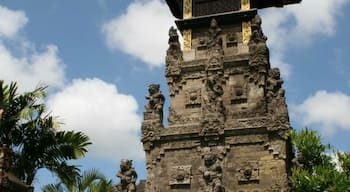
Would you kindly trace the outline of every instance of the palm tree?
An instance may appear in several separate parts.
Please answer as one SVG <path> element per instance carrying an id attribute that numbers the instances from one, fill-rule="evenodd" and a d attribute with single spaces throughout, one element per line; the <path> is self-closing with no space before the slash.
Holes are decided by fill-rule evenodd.
<path id="1" fill-rule="evenodd" d="M 92 170 L 84 172 L 82 176 L 77 176 L 75 180 L 75 182 L 71 183 L 72 182 L 68 182 L 63 178 L 59 178 L 62 180 L 61 181 L 55 184 L 50 184 L 43 187 L 43 191 L 46 192 L 112 192 L 113 190 L 112 181 L 107 179 L 106 178 L 105 176 L 96 170 Z"/>
<path id="2" fill-rule="evenodd" d="M 61 177 L 66 177 L 67 179 L 74 178 L 79 174 L 79 170 L 76 166 L 67 164 L 67 160 L 76 159 L 84 156 L 87 151 L 87 146 L 91 144 L 88 137 L 81 132 L 67 131 L 61 131 L 57 130 L 58 124 L 46 111 L 44 102 L 42 102 L 46 95 L 46 86 L 41 86 L 32 91 L 21 94 L 17 93 L 17 84 L 13 83 L 3 86 L 0 80 L 1 89 L 0 100 L 0 107 L 3 112 L 0 121 L 0 144 L 7 144 L 14 152 L 14 172 L 18 178 L 28 185 L 31 185 L 38 170 L 44 168 L 54 172 Z"/>

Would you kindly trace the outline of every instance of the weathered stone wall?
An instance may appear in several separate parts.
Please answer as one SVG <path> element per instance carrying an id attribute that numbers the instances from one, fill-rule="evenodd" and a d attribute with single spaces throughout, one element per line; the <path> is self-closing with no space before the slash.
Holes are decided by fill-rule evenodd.
<path id="1" fill-rule="evenodd" d="M 164 97 L 157 86 L 157 90 L 150 89 L 142 126 L 142 140 L 146 154 L 147 168 L 147 180 L 145 188 L 145 192 L 161 192 L 172 191 L 176 192 L 193 191 L 215 192 L 288 191 L 288 179 L 289 163 L 292 155 L 288 131 L 290 127 L 287 107 L 282 86 L 283 81 L 280 77 L 279 70 L 275 68 L 271 69 L 269 61 L 269 51 L 266 45 L 266 38 L 261 31 L 261 21 L 259 16 L 254 16 L 249 19 L 251 34 L 249 43 L 243 41 L 243 26 L 241 20 L 233 21 L 226 20 L 221 27 L 214 17 L 206 28 L 202 26 L 192 28 L 191 50 L 182 52 L 176 30 L 172 27 L 169 32 L 169 49 L 167 50 L 165 75 L 167 79 L 171 98 L 168 117 L 169 127 L 163 127 L 163 114 L 159 107 L 163 107 Z"/>

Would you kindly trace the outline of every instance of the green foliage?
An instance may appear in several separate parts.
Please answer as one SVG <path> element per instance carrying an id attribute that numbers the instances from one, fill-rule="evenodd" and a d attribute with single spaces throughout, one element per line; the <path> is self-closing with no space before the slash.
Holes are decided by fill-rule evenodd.
<path id="1" fill-rule="evenodd" d="M 112 181 L 107 179 L 106 178 L 105 176 L 96 170 L 91 170 L 83 173 L 83 175 L 77 175 L 73 182 L 66 182 L 68 181 L 63 178 L 59 178 L 62 180 L 61 181 L 55 184 L 51 184 L 44 186 L 43 191 L 46 192 L 112 192 L 113 188 Z"/>
<path id="2" fill-rule="evenodd" d="M 296 164 L 292 169 L 292 173 L 290 180 L 294 191 L 297 192 L 345 192 L 350 191 L 350 176 L 349 172 L 350 160 L 350 154 L 342 153 L 335 153 L 340 167 L 338 168 L 336 163 L 331 159 L 330 152 L 331 146 L 328 144 L 323 144 L 320 135 L 318 135 L 316 131 L 306 128 L 298 132 L 293 131 L 292 136 L 293 145 L 297 155 Z"/>
<path id="3" fill-rule="evenodd" d="M 88 137 L 81 132 L 65 131 L 56 130 L 57 124 L 52 116 L 46 112 L 45 104 L 42 102 L 46 95 L 46 87 L 39 87 L 32 91 L 21 94 L 18 94 L 16 82 L 3 86 L 0 82 L 2 94 L 0 94 L 0 105 L 4 112 L 0 121 L 0 143 L 9 145 L 15 153 L 14 158 L 14 173 L 26 184 L 30 185 L 34 179 L 37 171 L 42 168 L 45 168 L 72 182 L 74 181 L 75 176 L 79 174 L 79 170 L 76 166 L 67 164 L 66 160 L 77 159 L 83 157 L 87 151 L 87 147 L 91 144 Z"/>

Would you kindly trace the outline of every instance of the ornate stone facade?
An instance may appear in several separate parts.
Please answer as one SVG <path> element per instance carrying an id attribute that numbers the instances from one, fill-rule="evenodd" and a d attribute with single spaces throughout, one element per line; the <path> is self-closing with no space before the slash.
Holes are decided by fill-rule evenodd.
<path id="1" fill-rule="evenodd" d="M 278 69 L 270 67 L 269 50 L 266 44 L 267 39 L 261 28 L 261 20 L 256 9 L 248 9 L 257 6 L 255 1 L 244 1 L 245 10 L 237 11 L 242 1 L 232 0 L 234 7 L 231 12 L 217 6 L 213 11 L 219 14 L 207 15 L 203 7 L 208 6 L 214 1 L 209 0 L 192 2 L 193 15 L 186 9 L 186 19 L 176 21 L 177 26 L 181 33 L 190 39 L 186 44 L 186 50 L 181 50 L 179 38 L 176 28 L 171 27 L 169 31 L 169 46 L 166 57 L 165 75 L 170 93 L 170 103 L 168 117 L 168 127 L 163 125 L 163 111 L 164 97 L 161 93 L 158 85 L 150 89 L 142 126 L 142 140 L 146 155 L 147 171 L 146 192 L 171 192 L 195 191 L 212 192 L 255 191 L 259 192 L 268 191 L 289 191 L 288 182 L 288 176 L 292 157 L 291 146 L 288 132 L 291 128 L 285 98 L 285 91 L 282 87 L 283 82 Z M 167 1 L 173 13 L 177 15 L 175 6 L 178 1 Z M 188 31 L 192 32 L 190 36 L 186 35 Z M 206 4 L 199 7 L 199 2 Z M 258 6 L 267 6 L 266 3 Z M 271 6 L 275 6 L 271 0 Z"/>

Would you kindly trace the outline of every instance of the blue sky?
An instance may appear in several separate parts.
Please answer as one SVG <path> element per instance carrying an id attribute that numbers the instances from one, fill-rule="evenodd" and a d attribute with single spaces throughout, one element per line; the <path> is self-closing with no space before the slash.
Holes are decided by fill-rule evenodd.
<path id="1" fill-rule="evenodd" d="M 148 83 L 160 83 L 165 96 L 168 92 L 164 76 L 164 58 L 167 45 L 168 30 L 174 20 L 164 2 L 159 0 L 92 0 L 88 1 L 48 0 L 25 1 L 21 0 L 0 0 L 0 78 L 6 82 L 18 81 L 21 91 L 30 90 L 40 83 L 50 85 L 50 94 L 46 102 L 53 114 L 59 116 L 59 120 L 63 122 L 62 129 L 72 129 L 83 131 L 89 135 L 94 143 L 85 159 L 76 162 L 84 169 L 97 168 L 114 180 L 121 158 L 132 158 L 140 178 L 145 178 L 144 156 L 139 138 L 140 127 Z M 350 151 L 348 139 L 350 135 L 350 37 L 349 13 L 350 0 L 303 0 L 302 4 L 282 9 L 271 8 L 260 12 L 263 19 L 263 29 L 266 35 L 271 52 L 271 65 L 280 67 L 285 81 L 286 95 L 289 108 L 292 126 L 297 129 L 307 126 L 319 130 L 325 141 L 344 151 Z M 41 185 L 55 180 L 53 175 L 41 170 L 35 182 L 38 192 Z"/>

